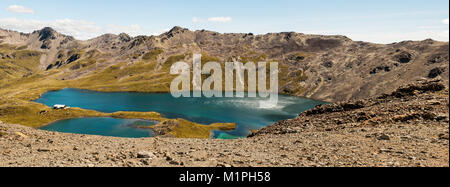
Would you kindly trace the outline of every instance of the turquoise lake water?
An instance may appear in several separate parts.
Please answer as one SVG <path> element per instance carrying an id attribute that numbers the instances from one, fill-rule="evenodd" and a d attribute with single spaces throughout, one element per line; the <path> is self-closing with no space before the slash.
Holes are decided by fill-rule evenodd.
<path id="1" fill-rule="evenodd" d="M 226 132 L 220 131 L 214 131 L 214 138 L 227 139 L 242 137 L 246 137 L 251 130 L 260 129 L 281 120 L 290 119 L 294 118 L 301 113 L 318 105 L 326 103 L 301 97 L 295 97 L 279 95 L 278 105 L 270 107 L 261 107 L 259 102 L 268 99 L 264 98 L 208 98 L 204 97 L 200 98 L 175 98 L 169 93 L 147 93 L 117 92 L 109 93 L 92 91 L 68 88 L 63 90 L 47 92 L 34 101 L 51 107 L 56 104 L 63 104 L 72 107 L 76 107 L 110 113 L 121 111 L 127 111 L 146 112 L 151 111 L 160 113 L 167 118 L 181 118 L 203 124 L 208 124 L 221 122 L 226 123 L 236 123 L 238 129 Z M 131 124 L 134 122 L 121 119 L 107 118 L 80 118 L 58 121 L 41 129 L 61 132 L 115 136 L 122 137 L 149 137 L 136 135 L 142 133 L 149 133 L 149 131 L 143 132 L 143 129 L 133 129 L 129 125 L 126 129 L 127 124 Z M 111 134 L 104 132 L 110 130 L 115 132 Z M 116 131 L 113 130 L 122 127 L 122 131 Z"/>
<path id="2" fill-rule="evenodd" d="M 46 125 L 40 129 L 45 130 L 70 133 L 96 135 L 117 137 L 136 138 L 147 137 L 151 137 L 155 135 L 150 129 L 141 129 L 135 127 L 142 126 L 150 126 L 158 123 L 154 121 L 141 120 L 137 119 L 122 119 L 103 117 L 94 117 L 92 118 L 78 118 L 58 121 L 47 126 Z"/>

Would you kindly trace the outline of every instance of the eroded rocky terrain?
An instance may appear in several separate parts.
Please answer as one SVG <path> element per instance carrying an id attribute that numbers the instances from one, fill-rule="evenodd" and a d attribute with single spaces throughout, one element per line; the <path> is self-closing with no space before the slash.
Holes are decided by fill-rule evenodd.
<path id="1" fill-rule="evenodd" d="M 0 166 L 163 166 L 312 166 L 428 166 L 449 167 L 449 98 L 448 87 L 440 81 L 430 81 L 424 80 L 419 82 L 402 87 L 393 93 L 367 99 L 343 102 L 317 107 L 302 114 L 295 119 L 283 121 L 255 132 L 245 139 L 231 140 L 178 139 L 168 138 L 128 139 L 120 138 L 67 134 L 43 131 L 18 125 L 0 123 Z"/>
<path id="2" fill-rule="evenodd" d="M 47 28 L 27 34 L 0 29 L 0 44 L 14 46 L 12 51 L 0 52 L 1 60 L 15 63 L 34 54 L 39 57 L 33 66 L 0 68 L 0 76 L 10 77 L 19 72 L 25 76 L 36 74 L 49 80 L 68 81 L 73 80 L 72 86 L 108 91 L 168 92 L 172 78 L 167 76 L 171 65 L 178 61 L 192 62 L 193 53 L 202 54 L 204 62 L 213 61 L 223 62 L 238 61 L 245 63 L 251 61 L 279 61 L 280 77 L 279 91 L 284 94 L 309 97 L 314 99 L 332 102 L 345 101 L 351 99 L 363 99 L 393 91 L 400 86 L 422 78 L 432 78 L 441 77 L 448 86 L 449 68 L 449 43 L 430 40 L 418 41 L 408 41 L 386 45 L 355 41 L 343 36 L 331 36 L 311 35 L 293 32 L 271 33 L 263 35 L 227 33 L 224 34 L 205 30 L 193 31 L 179 27 L 175 27 L 169 31 L 158 36 L 143 36 L 131 37 L 124 33 L 119 35 L 106 34 L 90 40 L 80 41 L 57 32 L 51 28 Z M 28 50 L 25 56 L 20 56 L 17 51 Z"/>

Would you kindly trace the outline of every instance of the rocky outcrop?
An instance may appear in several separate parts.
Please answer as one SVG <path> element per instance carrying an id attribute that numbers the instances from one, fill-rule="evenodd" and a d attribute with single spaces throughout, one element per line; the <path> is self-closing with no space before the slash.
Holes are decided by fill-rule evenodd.
<path id="1" fill-rule="evenodd" d="M 295 119 L 282 121 L 270 126 L 257 131 L 252 132 L 248 137 L 262 136 L 266 134 L 278 134 L 297 133 L 314 128 L 330 131 L 349 128 L 362 128 L 370 126 L 375 127 L 384 125 L 389 128 L 402 125 L 406 128 L 411 125 L 422 124 L 426 124 L 427 128 L 440 127 L 448 127 L 449 120 L 448 115 L 449 106 L 448 93 L 448 88 L 439 80 L 424 80 L 400 88 L 390 94 L 384 94 L 375 98 L 335 103 L 316 107 L 303 113 Z"/>

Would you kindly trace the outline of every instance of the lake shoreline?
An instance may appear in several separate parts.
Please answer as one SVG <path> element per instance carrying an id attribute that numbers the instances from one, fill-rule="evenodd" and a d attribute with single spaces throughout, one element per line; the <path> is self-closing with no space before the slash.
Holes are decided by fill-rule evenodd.
<path id="1" fill-rule="evenodd" d="M 105 113 L 104 115 L 115 117 L 114 112 L 121 111 L 133 111 L 136 113 L 147 111 L 155 111 L 164 119 L 160 120 L 161 124 L 166 120 L 173 119 L 178 119 L 178 123 L 183 119 L 191 121 L 200 124 L 208 124 L 211 128 L 212 124 L 221 123 L 225 125 L 228 123 L 235 123 L 240 125 L 225 137 L 246 137 L 252 130 L 256 130 L 281 120 L 290 119 L 295 117 L 302 112 L 318 105 L 326 104 L 322 102 L 302 97 L 294 97 L 279 95 L 279 100 L 277 105 L 269 108 L 265 107 L 261 107 L 260 103 L 268 100 L 268 98 L 256 97 L 238 97 L 230 98 L 224 97 L 204 98 L 175 98 L 169 93 L 112 92 L 101 92 L 75 88 L 66 88 L 58 91 L 50 91 L 45 93 L 38 99 L 32 101 L 37 103 L 44 104 L 50 107 L 56 104 L 63 104 L 71 107 L 75 107 Z M 222 137 L 221 133 L 229 133 L 229 127 L 225 127 L 226 131 L 212 133 L 216 138 Z M 161 132 L 165 132 L 170 127 L 165 127 Z M 223 127 L 218 127 L 212 130 L 219 130 Z M 178 135 L 175 137 L 187 137 L 184 135 Z M 123 116 L 120 118 L 130 118 L 130 116 Z M 168 133 L 159 133 L 165 135 Z"/>

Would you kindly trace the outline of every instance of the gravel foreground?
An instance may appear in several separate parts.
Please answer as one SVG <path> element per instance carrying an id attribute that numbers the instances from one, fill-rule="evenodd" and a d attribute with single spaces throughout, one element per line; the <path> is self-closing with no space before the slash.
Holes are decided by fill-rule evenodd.
<path id="1" fill-rule="evenodd" d="M 19 125 L 0 123 L 0 166 L 7 167 L 25 166 L 98 167 L 110 166 L 119 167 L 179 166 L 222 167 L 255 166 L 281 166 L 285 167 L 298 166 L 345 166 L 401 167 L 405 166 L 422 167 L 428 166 L 437 167 L 449 167 L 449 100 L 448 89 L 440 81 L 425 81 L 403 87 L 391 94 L 364 100 L 344 102 L 317 107 L 302 114 L 295 119 L 282 121 L 253 133 L 247 139 L 229 140 L 180 139 L 166 138 L 151 138 L 133 139 L 70 134 L 43 131 Z"/>

